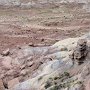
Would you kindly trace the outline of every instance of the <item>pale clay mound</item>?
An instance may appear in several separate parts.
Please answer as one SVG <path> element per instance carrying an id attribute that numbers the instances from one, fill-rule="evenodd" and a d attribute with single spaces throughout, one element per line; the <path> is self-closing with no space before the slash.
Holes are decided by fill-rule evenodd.
<path id="1" fill-rule="evenodd" d="M 25 46 L 21 47 L 19 46 L 15 49 L 11 50 L 7 49 L 6 51 L 2 52 L 2 54 L 0 57 L 0 66 L 1 64 L 0 71 L 0 78 L 2 78 L 4 86 L 10 90 L 90 90 L 90 79 L 89 81 L 90 73 L 90 56 L 89 49 L 88 50 L 88 54 L 83 64 L 79 65 L 77 65 L 73 64 L 73 62 L 70 57 L 70 55 L 77 45 L 77 41 L 80 39 L 84 39 L 84 37 L 87 41 L 88 48 L 89 46 L 90 48 L 90 34 L 87 34 L 87 35 L 77 38 L 69 38 L 58 42 L 51 46 L 47 47 L 39 47 Z"/>

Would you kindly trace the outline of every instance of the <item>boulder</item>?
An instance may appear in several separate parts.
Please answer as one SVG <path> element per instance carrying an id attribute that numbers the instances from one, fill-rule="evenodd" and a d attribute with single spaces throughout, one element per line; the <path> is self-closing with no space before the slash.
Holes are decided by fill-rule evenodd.
<path id="1" fill-rule="evenodd" d="M 10 54 L 10 50 L 8 49 L 2 52 L 3 57 L 4 56 L 8 56 Z"/>
<path id="2" fill-rule="evenodd" d="M 72 54 L 72 60 L 76 62 L 75 63 L 79 64 L 83 63 L 83 62 L 85 59 L 87 55 L 88 51 L 87 48 L 88 50 L 87 43 L 86 39 L 79 39 L 77 43 L 77 45 Z"/>
<path id="3" fill-rule="evenodd" d="M 86 50 L 87 46 L 87 40 L 85 39 L 79 39 L 77 43 L 77 48 L 79 51 L 83 51 Z"/>

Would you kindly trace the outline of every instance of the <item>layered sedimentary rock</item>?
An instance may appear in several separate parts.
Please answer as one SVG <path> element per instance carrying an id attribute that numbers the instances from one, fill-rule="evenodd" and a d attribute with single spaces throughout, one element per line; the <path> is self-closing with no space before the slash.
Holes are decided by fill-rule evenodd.
<path id="1" fill-rule="evenodd" d="M 88 37 L 80 37 L 78 38 L 71 38 L 60 41 L 51 46 L 47 47 L 38 47 L 24 46 L 19 49 L 19 48 L 12 50 L 8 51 L 13 54 L 9 54 L 6 56 L 1 55 L 0 58 L 1 63 L 0 61 L 1 66 L 0 70 L 1 70 L 0 74 L 0 78 L 4 81 L 3 82 L 4 87 L 10 90 L 49 90 L 53 89 L 60 90 L 75 90 L 75 89 L 79 90 L 83 90 L 84 86 L 87 83 L 88 79 L 90 76 L 89 69 L 90 71 L 90 63 L 89 58 L 87 61 L 83 58 L 86 62 L 84 64 L 84 61 L 81 65 L 77 65 L 77 67 L 74 67 L 73 62 L 69 56 L 70 52 L 74 50 L 74 55 L 75 62 L 81 63 L 82 61 L 82 57 L 87 57 L 87 45 L 89 48 L 89 44 L 90 40 Z M 10 61 L 7 66 L 9 67 L 4 66 L 9 59 Z M 76 49 L 80 54 L 75 54 L 76 53 Z M 88 86 L 85 87 L 88 88 Z M 85 90 L 87 90 L 86 88 Z M 84 38 L 86 39 L 83 39 Z M 89 51 L 88 52 L 89 54 Z M 80 55 L 82 56 L 79 56 Z"/>
<path id="2" fill-rule="evenodd" d="M 77 45 L 72 54 L 72 60 L 78 64 L 80 64 L 84 62 L 85 58 L 87 55 L 88 51 L 87 40 L 85 39 L 79 39 L 77 43 Z"/>

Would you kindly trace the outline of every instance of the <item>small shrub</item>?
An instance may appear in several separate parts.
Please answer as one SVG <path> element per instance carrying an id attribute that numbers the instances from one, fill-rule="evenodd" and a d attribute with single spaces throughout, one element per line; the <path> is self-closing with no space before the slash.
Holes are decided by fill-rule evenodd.
<path id="1" fill-rule="evenodd" d="M 43 77 L 42 76 L 38 78 L 38 81 L 40 81 Z"/>
<path id="2" fill-rule="evenodd" d="M 71 75 L 67 72 L 64 72 L 64 75 L 69 77 Z"/>
<path id="3" fill-rule="evenodd" d="M 54 77 L 54 80 L 61 79 L 58 77 Z"/>
<path id="4" fill-rule="evenodd" d="M 51 85 L 51 83 L 47 81 L 45 87 L 45 89 L 49 88 Z"/>
<path id="5" fill-rule="evenodd" d="M 82 84 L 83 82 L 82 81 L 78 81 L 77 84 Z"/>

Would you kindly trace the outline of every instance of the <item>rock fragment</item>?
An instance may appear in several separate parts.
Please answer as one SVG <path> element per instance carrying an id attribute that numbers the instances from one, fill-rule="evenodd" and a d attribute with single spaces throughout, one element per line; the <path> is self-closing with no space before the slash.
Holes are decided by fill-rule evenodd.
<path id="1" fill-rule="evenodd" d="M 35 63 L 32 61 L 30 62 L 29 63 L 28 61 L 27 66 L 30 67 Z"/>
<path id="2" fill-rule="evenodd" d="M 34 44 L 32 42 L 28 44 L 28 46 L 32 46 L 33 48 Z"/>
<path id="3" fill-rule="evenodd" d="M 87 47 L 88 49 L 87 44 L 87 43 L 86 39 L 79 39 L 77 43 L 77 45 L 72 54 L 72 60 L 76 63 L 80 65 L 81 64 L 84 62 L 85 58 L 86 57 L 88 52 Z"/>
<path id="4" fill-rule="evenodd" d="M 25 69 L 21 71 L 20 74 L 20 75 L 25 76 L 27 73 L 27 69 Z"/>
<path id="5" fill-rule="evenodd" d="M 8 56 L 10 54 L 10 50 L 8 49 L 2 52 L 3 57 L 4 56 Z"/>

